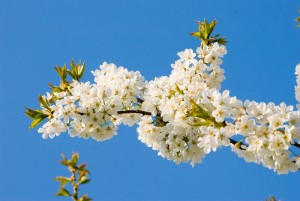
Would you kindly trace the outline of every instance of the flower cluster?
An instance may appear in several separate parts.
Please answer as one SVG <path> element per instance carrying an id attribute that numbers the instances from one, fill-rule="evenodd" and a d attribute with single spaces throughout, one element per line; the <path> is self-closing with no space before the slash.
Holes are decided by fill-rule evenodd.
<path id="1" fill-rule="evenodd" d="M 299 169 L 298 158 L 299 158 L 292 150 L 292 145 L 296 146 L 300 136 L 299 124 L 300 122 L 300 115 L 299 111 L 293 111 L 293 106 L 287 106 L 282 102 L 278 107 L 273 103 L 261 103 L 245 101 L 242 109 L 240 118 L 235 119 L 235 123 L 236 135 L 241 135 L 243 138 L 246 144 L 238 144 L 238 146 L 232 146 L 232 148 L 239 156 L 244 158 L 248 162 L 260 163 L 267 168 L 272 169 L 279 173 L 284 173 L 293 172 Z"/>
<path id="2" fill-rule="evenodd" d="M 95 77 L 95 83 L 84 82 L 74 79 L 70 82 L 66 82 L 66 70 L 73 78 L 82 72 L 74 67 L 72 72 L 62 68 L 56 69 L 62 79 L 62 87 L 45 96 L 40 98 L 42 111 L 28 109 L 27 114 L 36 121 L 35 125 L 48 116 L 49 120 L 37 131 L 43 134 L 43 138 L 53 137 L 67 131 L 72 136 L 91 138 L 101 141 L 109 139 L 116 134 L 118 125 L 123 124 L 131 126 L 137 122 L 138 139 L 148 146 L 157 151 L 159 155 L 177 163 L 188 162 L 192 165 L 200 163 L 205 156 L 223 146 L 227 146 L 248 162 L 255 162 L 275 171 L 280 174 L 297 171 L 300 167 L 300 158 L 292 148 L 300 148 L 300 119 L 299 104 L 296 110 L 284 103 L 277 105 L 273 103 L 258 103 L 254 101 L 242 101 L 231 95 L 228 90 L 221 90 L 221 83 L 225 79 L 224 70 L 220 67 L 223 57 L 227 52 L 225 45 L 225 38 L 209 37 L 216 22 L 210 24 L 205 21 L 205 23 L 199 23 L 199 32 L 191 34 L 204 41 L 195 53 L 191 48 L 178 53 L 179 58 L 172 66 L 172 71 L 169 76 L 162 76 L 146 82 L 139 72 L 133 72 L 121 67 L 117 67 L 113 64 L 103 63 L 98 70 L 92 72 Z M 295 88 L 296 99 L 300 102 L 300 64 L 296 66 L 297 84 Z"/>
<path id="3" fill-rule="evenodd" d="M 142 97 L 144 101 L 141 108 L 146 111 L 150 111 L 156 118 L 163 122 L 159 127 L 151 122 L 151 118 L 147 117 L 143 117 L 140 121 L 138 131 L 140 140 L 148 146 L 151 146 L 154 150 L 158 150 L 160 155 L 169 159 L 173 160 L 177 163 L 190 161 L 193 164 L 199 162 L 206 154 L 220 146 L 229 144 L 228 138 L 231 134 L 223 129 L 222 131 L 218 128 L 223 125 L 224 118 L 228 116 L 228 111 L 221 114 L 220 109 L 226 105 L 233 105 L 234 97 L 229 104 L 226 100 L 230 98 L 228 92 L 219 93 L 220 85 L 224 78 L 224 70 L 220 68 L 221 59 L 226 52 L 226 48 L 215 43 L 210 47 L 204 45 L 197 50 L 197 54 L 190 49 L 178 53 L 180 59 L 175 62 L 172 66 L 173 69 L 169 77 L 164 76 L 153 80 L 148 83 L 145 88 L 145 92 Z M 217 122 L 213 115 L 218 116 Z M 215 101 L 210 101 L 215 98 Z"/>
<path id="4" fill-rule="evenodd" d="M 67 130 L 72 137 L 76 136 L 86 138 L 92 137 L 90 138 L 101 141 L 109 139 L 116 134 L 116 130 L 119 124 L 123 123 L 127 125 L 133 125 L 141 115 L 139 114 L 129 114 L 119 115 L 118 111 L 138 108 L 136 97 L 143 93 L 144 84 L 144 79 L 139 72 L 130 72 L 126 69 L 122 67 L 117 67 L 113 64 L 103 63 L 98 70 L 92 72 L 95 77 L 95 85 L 85 81 L 85 83 L 74 80 L 69 84 L 69 90 L 61 92 L 54 92 L 53 95 L 48 94 L 48 99 L 52 99 L 54 95 L 56 100 L 51 106 L 51 119 L 37 131 L 43 134 L 43 139 L 48 137 L 52 138 Z"/>
<path id="5" fill-rule="evenodd" d="M 160 155 L 178 163 L 189 161 L 193 164 L 201 161 L 203 157 L 211 151 L 215 151 L 218 147 L 231 145 L 232 150 L 249 162 L 256 162 L 279 173 L 286 173 L 299 170 L 299 158 L 291 149 L 291 145 L 297 145 L 300 139 L 300 114 L 298 110 L 294 111 L 292 106 L 287 106 L 282 102 L 278 107 L 273 103 L 259 103 L 247 100 L 243 102 L 234 97 L 230 97 L 228 89 L 220 93 L 220 85 L 224 77 L 224 71 L 220 67 L 221 59 L 226 52 L 226 47 L 215 43 L 210 46 L 203 45 L 197 49 L 197 54 L 188 49 L 178 54 L 180 58 L 172 65 L 173 69 L 169 77 L 164 76 L 148 82 L 143 96 L 144 102 L 141 109 L 151 112 L 153 116 L 158 116 L 164 122 L 163 126 L 157 127 L 149 117 L 144 117 L 140 120 L 138 131 L 140 140 L 147 145 L 158 151 Z M 299 85 L 297 85 L 295 94 L 299 96 Z M 300 68 L 298 64 L 297 69 L 297 75 Z M 235 138 L 240 141 L 233 140 Z"/>

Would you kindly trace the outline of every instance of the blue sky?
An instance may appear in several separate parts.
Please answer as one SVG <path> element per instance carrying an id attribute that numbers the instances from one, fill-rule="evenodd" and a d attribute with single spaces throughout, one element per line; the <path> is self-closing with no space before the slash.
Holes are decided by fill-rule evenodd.
<path id="1" fill-rule="evenodd" d="M 134 128 L 121 127 L 113 139 L 102 143 L 91 140 L 71 138 L 66 134 L 51 140 L 43 140 L 36 129 L 28 130 L 30 121 L 24 114 L 24 106 L 37 107 L 37 95 L 48 91 L 47 82 L 58 83 L 59 79 L 53 69 L 54 66 L 69 63 L 71 59 L 85 61 L 87 65 L 87 69 L 84 80 L 92 80 L 91 70 L 95 69 L 105 61 L 122 65 L 131 70 L 139 70 L 149 81 L 157 76 L 168 75 L 171 69 L 169 65 L 177 59 L 177 52 L 187 48 L 196 48 L 199 42 L 187 34 L 198 29 L 195 20 L 218 19 L 216 31 L 228 39 L 228 54 L 224 59 L 223 67 L 227 78 L 224 82 L 223 89 L 229 89 L 232 94 L 243 100 L 247 99 L 267 102 L 272 101 L 278 104 L 282 101 L 295 106 L 294 87 L 295 83 L 294 68 L 300 61 L 300 28 L 296 29 L 294 20 L 298 15 L 299 1 L 293 0 L 260 0 L 244 1 L 236 0 L 226 1 L 218 0 L 204 1 L 200 0 L 184 1 L 153 1 L 130 0 L 126 1 L 102 0 L 97 1 L 53 0 L 49 1 L 29 0 L 0 0 L 0 90 L 1 94 L 0 133 L 0 200 L 11 201 L 39 201 L 70 200 L 53 196 L 60 185 L 52 179 L 59 175 L 68 175 L 67 171 L 59 164 L 61 152 L 69 156 L 74 152 L 79 152 L 82 161 L 87 162 L 90 170 L 92 182 L 81 190 L 96 200 L 119 201 L 123 200 L 138 201 L 188 201 L 203 200 L 207 201 L 226 200 L 264 200 L 271 194 L 284 201 L 298 201 L 300 172 L 280 176 L 275 173 L 258 165 L 246 163 L 225 147 L 208 155 L 201 164 L 193 168 L 189 165 L 178 165 L 160 157 L 152 150 L 137 140 L 137 134 Z"/>

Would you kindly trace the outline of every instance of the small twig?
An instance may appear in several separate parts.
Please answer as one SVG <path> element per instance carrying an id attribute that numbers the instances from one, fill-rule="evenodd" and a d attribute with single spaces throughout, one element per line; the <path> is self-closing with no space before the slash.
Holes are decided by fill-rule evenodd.
<path id="1" fill-rule="evenodd" d="M 73 192 L 72 197 L 73 201 L 77 201 L 78 197 L 78 185 L 76 181 L 76 172 L 74 169 L 72 172 L 72 178 L 71 176 L 72 180 Z"/>
<path id="2" fill-rule="evenodd" d="M 152 115 L 151 112 L 144 111 L 140 110 L 127 110 L 123 111 L 118 111 L 117 114 L 132 114 L 133 113 L 145 115 L 150 115 L 151 116 Z"/>
<path id="3" fill-rule="evenodd" d="M 240 141 L 232 140 L 234 139 L 229 138 L 231 144 L 235 145 L 239 143 L 241 145 L 247 146 L 247 145 Z M 240 146 L 238 147 L 236 147 L 242 150 L 247 150 L 245 149 Z"/>
<path id="4" fill-rule="evenodd" d="M 136 97 L 138 98 L 136 98 L 138 103 L 142 104 L 144 101 L 143 99 Z"/>
<path id="5" fill-rule="evenodd" d="M 300 144 L 296 143 L 295 141 L 293 145 L 292 143 L 291 145 L 296 147 L 299 148 L 300 148 Z"/>

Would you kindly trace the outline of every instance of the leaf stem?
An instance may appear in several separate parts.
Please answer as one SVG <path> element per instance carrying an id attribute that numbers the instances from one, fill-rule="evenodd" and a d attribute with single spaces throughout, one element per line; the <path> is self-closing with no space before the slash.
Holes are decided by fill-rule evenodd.
<path id="1" fill-rule="evenodd" d="M 76 181 L 76 171 L 75 169 L 71 171 L 72 173 L 72 177 L 71 177 L 73 189 L 73 192 L 72 197 L 73 201 L 77 201 L 78 197 L 78 185 Z"/>

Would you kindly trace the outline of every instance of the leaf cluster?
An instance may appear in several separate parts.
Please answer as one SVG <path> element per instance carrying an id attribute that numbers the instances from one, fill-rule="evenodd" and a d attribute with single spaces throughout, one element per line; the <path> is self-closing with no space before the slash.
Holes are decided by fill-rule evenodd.
<path id="1" fill-rule="evenodd" d="M 296 17 L 296 22 L 298 22 L 299 24 L 297 24 L 297 27 L 300 27 L 300 19 L 300 15 L 297 19 Z"/>
<path id="2" fill-rule="evenodd" d="M 220 37 L 219 38 L 220 34 L 216 34 L 215 36 L 211 36 L 214 30 L 217 23 L 216 19 L 209 23 L 208 21 L 204 19 L 204 22 L 199 21 L 195 21 L 198 23 L 198 32 L 192 32 L 191 35 L 201 40 L 205 45 L 209 45 L 214 43 L 216 42 L 223 45 L 226 45 L 227 41 L 226 41 L 225 37 Z"/>
<path id="3" fill-rule="evenodd" d="M 79 165 L 78 162 L 79 157 L 78 153 L 73 153 L 71 159 L 67 159 L 65 155 L 63 153 L 62 156 L 63 160 L 60 163 L 68 168 L 68 169 L 71 173 L 71 177 L 67 177 L 59 176 L 54 179 L 59 182 L 60 182 L 60 186 L 59 190 L 56 194 L 57 196 L 61 196 L 70 197 L 75 201 L 89 201 L 93 199 L 87 197 L 87 194 L 85 194 L 80 197 L 78 197 L 79 186 L 83 184 L 86 184 L 90 182 L 90 179 L 88 179 L 88 174 L 90 174 L 89 170 L 86 169 L 86 164 L 84 163 Z M 68 184 L 72 186 L 73 192 L 74 193 L 70 193 L 70 192 L 66 187 Z"/>
<path id="4" fill-rule="evenodd" d="M 58 66 L 54 67 L 56 71 L 59 76 L 61 81 L 59 86 L 54 86 L 50 84 L 48 85 L 50 86 L 52 90 L 52 94 L 55 92 L 60 92 L 68 90 L 70 82 L 67 81 L 67 75 L 69 75 L 73 80 L 80 81 L 84 73 L 85 69 L 85 63 L 78 62 L 76 65 L 73 59 L 70 64 L 71 69 L 67 69 L 66 63 L 63 67 Z"/>
<path id="5" fill-rule="evenodd" d="M 268 199 L 264 200 L 267 201 L 277 201 L 275 197 L 271 195 Z"/>
<path id="6" fill-rule="evenodd" d="M 199 121 L 194 124 L 190 124 L 193 126 L 213 126 L 219 128 L 226 126 L 223 124 L 226 122 L 220 123 L 221 122 L 216 122 L 215 118 L 206 110 L 204 108 L 197 104 L 192 100 L 191 101 L 191 110 L 187 112 L 187 116 L 190 116 L 195 117 L 199 119 Z"/>
<path id="7" fill-rule="evenodd" d="M 32 109 L 25 107 L 26 111 L 25 112 L 26 115 L 33 120 L 29 128 L 33 128 L 39 124 L 41 122 L 48 117 L 49 118 L 53 117 L 52 116 L 52 113 L 50 105 L 50 101 L 45 97 L 40 95 L 38 96 L 38 100 L 42 109 Z"/>
<path id="8" fill-rule="evenodd" d="M 52 103 L 58 99 L 55 95 L 55 93 L 62 92 L 70 93 L 70 83 L 75 80 L 78 81 L 81 79 L 84 73 L 85 69 L 85 63 L 78 62 L 77 64 L 72 60 L 70 64 L 71 68 L 67 69 L 66 65 L 65 65 L 61 67 L 57 66 L 53 68 L 56 70 L 56 71 L 60 78 L 60 85 L 58 86 L 54 86 L 50 83 L 48 84 L 51 89 L 51 93 L 50 96 L 44 96 L 40 95 L 39 94 L 38 99 L 41 109 L 32 109 L 25 107 L 25 113 L 28 117 L 32 119 L 32 121 L 29 127 L 29 128 L 33 128 L 35 127 L 40 123 L 47 118 L 51 119 L 53 113 L 51 109 L 51 103 Z M 69 75 L 72 79 L 71 81 L 67 81 L 67 76 Z"/>
<path id="9" fill-rule="evenodd" d="M 297 23 L 297 27 L 300 27 L 300 16 L 295 19 L 295 20 L 298 24 Z M 300 14 L 300 9 L 298 11 Z"/>

